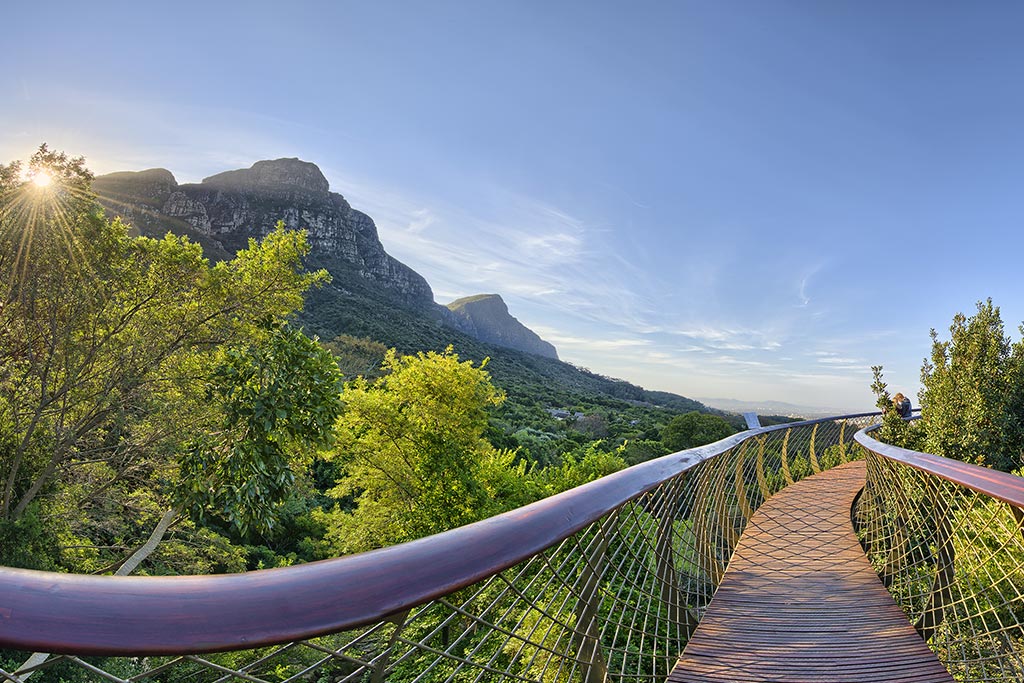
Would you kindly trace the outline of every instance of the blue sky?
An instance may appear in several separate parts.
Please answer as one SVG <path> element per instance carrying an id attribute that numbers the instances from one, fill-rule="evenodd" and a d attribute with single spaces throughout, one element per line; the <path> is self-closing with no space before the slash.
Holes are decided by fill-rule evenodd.
<path id="1" fill-rule="evenodd" d="M 375 218 L 387 251 L 426 276 L 439 302 L 479 292 L 500 292 L 516 316 L 558 347 L 562 359 L 653 388 L 694 396 L 783 401 L 845 410 L 871 409 L 870 365 L 883 364 L 892 387 L 914 394 L 932 326 L 944 332 L 956 311 L 971 312 L 977 300 L 992 296 L 1015 339 L 1024 311 L 1021 271 L 1024 162 L 1024 6 L 1018 3 L 850 2 L 429 2 L 21 3 L 5 10 L 6 40 L 0 71 L 0 162 L 25 157 L 41 142 L 85 157 L 97 173 L 165 166 L 183 183 L 266 158 L 296 156 L 319 164 L 335 190 Z"/>

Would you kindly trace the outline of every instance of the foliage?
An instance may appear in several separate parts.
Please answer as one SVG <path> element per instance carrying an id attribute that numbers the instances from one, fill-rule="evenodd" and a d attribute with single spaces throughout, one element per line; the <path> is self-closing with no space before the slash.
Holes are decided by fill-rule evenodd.
<path id="1" fill-rule="evenodd" d="M 171 234 L 162 239 L 131 238 L 122 222 L 105 220 L 96 209 L 84 163 L 43 147 L 28 162 L 29 175 L 48 174 L 52 182 L 44 187 L 23 179 L 20 164 L 0 166 L 0 482 L 0 524 L 18 523 L 32 511 L 57 545 L 131 548 L 146 531 L 133 523 L 170 504 L 169 495 L 177 485 L 176 460 L 182 445 L 221 421 L 215 406 L 204 401 L 204 384 L 222 347 L 265 338 L 264 319 L 281 320 L 301 306 L 304 290 L 325 280 L 326 273 L 302 273 L 301 260 L 307 250 L 304 236 L 279 227 L 259 244 L 252 242 L 232 260 L 211 266 L 197 245 Z M 103 564 L 104 559 L 77 552 L 80 561 Z"/>
<path id="2" fill-rule="evenodd" d="M 44 570 L 53 570 L 59 567 L 59 554 L 53 542 L 53 532 L 41 520 L 38 505 L 30 505 L 22 516 L 15 520 L 0 520 L 0 565 L 10 567 Z"/>
<path id="3" fill-rule="evenodd" d="M 960 313 L 954 316 L 948 341 L 940 341 L 936 332 L 932 330 L 932 352 L 922 369 L 921 410 L 927 433 L 924 447 L 932 453 L 1009 471 L 1021 465 L 1024 443 L 1024 339 L 1013 345 L 1005 334 L 999 310 L 990 300 L 977 303 L 977 313 L 969 318 Z"/>
<path id="4" fill-rule="evenodd" d="M 726 420 L 719 416 L 693 411 L 674 417 L 662 431 L 661 439 L 665 447 L 671 452 L 692 448 L 712 443 L 735 433 L 734 429 Z"/>
<path id="5" fill-rule="evenodd" d="M 876 405 L 882 412 L 882 425 L 877 434 L 878 438 L 883 442 L 914 450 L 924 447 L 924 423 L 919 421 L 907 421 L 901 417 L 884 381 L 882 374 L 883 366 L 872 366 L 873 380 L 871 387 L 872 391 L 876 396 Z"/>
<path id="6" fill-rule="evenodd" d="M 519 459 L 514 451 L 485 447 L 478 475 L 487 493 L 488 505 L 492 515 L 521 507 L 544 497 L 547 493 L 535 472 L 525 460 Z"/>
<path id="7" fill-rule="evenodd" d="M 589 415 L 585 415 L 577 420 L 574 426 L 576 430 L 593 439 L 601 439 L 606 438 L 610 435 L 607 419 L 602 415 L 598 413 L 594 413 Z"/>
<path id="8" fill-rule="evenodd" d="M 297 329 L 268 322 L 268 336 L 242 347 L 222 350 L 207 389 L 207 398 L 215 403 L 223 419 L 220 430 L 196 437 L 180 459 L 180 486 L 175 494 L 179 505 L 191 511 L 200 520 L 207 510 L 222 515 L 244 535 L 250 528 L 267 533 L 274 524 L 274 510 L 292 490 L 296 474 L 310 465 L 316 448 L 329 442 L 340 405 L 341 374 L 330 353 Z"/>
<path id="9" fill-rule="evenodd" d="M 546 490 L 549 495 L 568 490 L 625 468 L 626 462 L 623 457 L 625 448 L 621 446 L 610 451 L 603 448 L 605 442 L 595 441 L 572 452 L 564 454 L 561 465 L 547 468 L 541 472 L 539 476 Z"/>
<path id="10" fill-rule="evenodd" d="M 334 356 L 337 364 L 344 376 L 353 378 L 359 376 L 369 379 L 375 379 L 381 376 L 381 366 L 389 347 L 374 340 L 342 334 L 324 345 Z"/>
<path id="11" fill-rule="evenodd" d="M 342 396 L 345 407 L 337 422 L 337 449 L 329 456 L 343 460 L 345 473 L 331 493 L 339 499 L 354 497 L 356 508 L 350 512 L 336 508 L 330 515 L 329 543 L 339 552 L 356 552 L 420 537 L 483 518 L 498 510 L 482 475 L 502 471 L 503 460 L 482 436 L 488 424 L 488 408 L 501 404 L 504 395 L 494 388 L 484 368 L 462 361 L 450 349 L 443 353 L 430 352 L 401 357 L 391 349 L 383 362 L 384 376 L 372 382 L 360 377 L 347 383 Z"/>
<path id="12" fill-rule="evenodd" d="M 665 455 L 670 452 L 660 440 L 644 439 L 627 440 L 623 445 L 622 456 L 627 465 L 633 465 Z"/>
<path id="13" fill-rule="evenodd" d="M 921 419 L 919 423 L 905 423 L 897 414 L 882 377 L 882 366 L 875 366 L 872 388 L 883 411 L 883 425 L 878 434 L 883 441 L 964 461 L 1010 471 L 1022 465 L 1024 449 L 1024 340 L 1013 343 L 1005 334 L 999 309 L 989 300 L 977 303 L 977 313 L 969 318 L 960 312 L 954 316 L 948 341 L 941 341 L 935 330 L 931 330 L 932 346 L 930 357 L 924 361 L 921 374 L 922 388 L 920 393 Z"/>

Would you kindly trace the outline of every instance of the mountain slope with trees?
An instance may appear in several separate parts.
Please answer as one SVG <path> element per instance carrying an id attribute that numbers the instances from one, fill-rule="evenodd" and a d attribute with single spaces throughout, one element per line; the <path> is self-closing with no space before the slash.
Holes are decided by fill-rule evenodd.
<path id="1" fill-rule="evenodd" d="M 485 343 L 445 324 L 442 316 L 357 271 L 359 264 L 314 255 L 307 233 L 279 225 L 242 247 L 198 231 L 214 258 L 187 235 L 150 236 L 99 209 L 83 159 L 70 159 L 43 146 L 28 163 L 0 167 L 0 335 L 0 564 L 81 572 L 207 573 L 277 566 L 398 542 L 520 505 L 668 451 L 661 432 L 676 414 L 703 407 L 680 396 L 656 393 L 546 357 Z M 164 172 L 130 176 L 148 192 L 175 191 Z M 242 173 L 216 179 L 223 192 L 253 179 Z M 302 182 L 283 194 L 310 191 Z M 305 183 L 320 191 L 310 168 Z M 394 475 L 384 480 L 371 475 L 383 469 Z M 332 262 L 334 273 L 312 266 Z M 411 468 L 403 480 L 399 463 Z"/>
<path id="2" fill-rule="evenodd" d="M 482 341 L 505 347 L 517 349 L 545 357 L 558 359 L 555 347 L 541 338 L 511 315 L 506 304 L 498 294 L 482 294 L 461 298 L 446 305 L 462 326 L 463 330 Z"/>
<path id="3" fill-rule="evenodd" d="M 340 194 L 329 191 L 328 182 L 315 164 L 291 158 L 257 162 L 250 168 L 220 173 L 195 184 L 178 184 L 171 173 L 163 169 L 115 173 L 98 177 L 91 183 L 108 215 L 121 215 L 141 234 L 159 237 L 170 231 L 198 241 L 212 260 L 228 259 L 251 238 L 263 237 L 279 219 L 289 228 L 306 230 L 310 247 L 304 263 L 311 269 L 325 269 L 331 276 L 330 282 L 308 293 L 298 321 L 308 332 L 329 341 L 341 336 L 335 351 L 348 343 L 358 346 L 370 340 L 406 354 L 432 350 L 440 353 L 450 345 L 463 357 L 479 362 L 489 357 L 492 379 L 510 396 L 504 412 L 522 409 L 532 412 L 531 422 L 542 419 L 544 408 L 599 408 L 636 415 L 640 408 L 660 409 L 668 413 L 709 410 L 702 403 L 666 392 L 653 392 L 558 361 L 555 349 L 524 326 L 513 335 L 505 318 L 491 326 L 483 318 L 493 319 L 494 295 L 483 295 L 488 315 L 470 315 L 465 308 L 479 308 L 480 297 L 454 304 L 455 311 L 435 303 L 428 283 L 419 275 L 385 253 L 371 218 L 352 208 Z"/>

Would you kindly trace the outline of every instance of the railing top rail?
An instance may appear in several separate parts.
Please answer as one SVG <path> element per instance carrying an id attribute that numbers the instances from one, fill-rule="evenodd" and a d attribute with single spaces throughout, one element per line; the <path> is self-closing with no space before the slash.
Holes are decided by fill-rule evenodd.
<path id="1" fill-rule="evenodd" d="M 858 431 L 855 438 L 858 443 L 867 449 L 888 459 L 903 463 L 914 468 L 968 488 L 1024 510 L 1024 478 L 1014 475 L 973 464 L 959 461 L 932 454 L 919 452 L 884 443 L 872 438 L 869 434 L 881 426 L 876 424 Z"/>
<path id="2" fill-rule="evenodd" d="M 878 414 L 862 413 L 777 425 L 743 432 L 709 445 L 666 455 L 512 511 L 416 541 L 369 552 L 285 568 L 212 576 L 134 577 L 75 575 L 0 567 L 0 647 L 34 651 L 105 655 L 152 655 L 209 652 L 257 647 L 322 635 L 371 624 L 487 578 L 558 543 L 635 497 L 752 437 L 787 428 Z"/>

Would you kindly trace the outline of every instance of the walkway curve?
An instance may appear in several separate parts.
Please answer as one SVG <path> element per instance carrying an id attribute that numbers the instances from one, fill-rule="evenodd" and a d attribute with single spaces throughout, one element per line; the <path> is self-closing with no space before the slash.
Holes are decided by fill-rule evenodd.
<path id="1" fill-rule="evenodd" d="M 668 681 L 674 683 L 737 682 L 864 682 L 949 683 L 953 680 L 887 592 L 865 556 L 853 530 L 850 513 L 854 497 L 864 484 L 865 464 L 861 461 L 840 466 L 790 485 L 765 502 L 752 517 L 741 538 L 721 584 Z"/>

